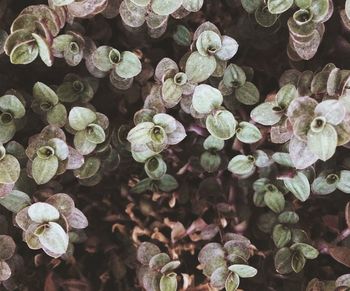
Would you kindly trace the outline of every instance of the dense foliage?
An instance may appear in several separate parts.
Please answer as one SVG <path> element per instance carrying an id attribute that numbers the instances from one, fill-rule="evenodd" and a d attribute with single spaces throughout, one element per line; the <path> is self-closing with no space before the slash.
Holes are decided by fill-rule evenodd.
<path id="1" fill-rule="evenodd" d="M 0 290 L 91 291 L 128 290 L 165 291 L 187 290 L 200 291 L 208 290 L 333 291 L 350 290 L 350 35 L 350 0 L 47 0 L 14 1 L 0 0 Z"/>

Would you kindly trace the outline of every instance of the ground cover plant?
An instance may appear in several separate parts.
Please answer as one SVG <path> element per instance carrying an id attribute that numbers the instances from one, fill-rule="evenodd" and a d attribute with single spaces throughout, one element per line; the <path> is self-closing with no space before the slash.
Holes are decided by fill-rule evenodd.
<path id="1" fill-rule="evenodd" d="M 350 0 L 335 0 L 0 0 L 0 290 L 47 291 L 123 291 L 144 290 L 148 291 L 205 290 L 333 291 L 350 290 Z"/>

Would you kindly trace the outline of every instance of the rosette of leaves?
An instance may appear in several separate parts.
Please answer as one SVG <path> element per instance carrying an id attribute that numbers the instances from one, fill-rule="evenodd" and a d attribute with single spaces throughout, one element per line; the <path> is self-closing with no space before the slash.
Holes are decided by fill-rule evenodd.
<path id="1" fill-rule="evenodd" d="M 41 132 L 41 133 L 31 137 L 29 144 L 26 150 L 26 153 L 29 159 L 27 166 L 29 172 L 37 184 L 44 184 L 48 182 L 56 175 L 61 175 L 67 170 L 71 170 L 79 168 L 83 164 L 84 160 L 83 156 L 74 149 L 66 144 L 66 137 L 63 131 L 57 127 L 48 125 Z"/>
<path id="2" fill-rule="evenodd" d="M 256 168 L 261 168 L 269 166 L 272 164 L 271 160 L 267 154 L 263 151 L 261 150 L 257 150 L 254 154 L 250 155 L 237 155 L 231 159 L 228 165 L 228 170 L 236 176 L 240 177 L 241 178 L 246 178 L 254 174 L 256 170 Z"/>
<path id="3" fill-rule="evenodd" d="M 210 243 L 205 245 L 198 254 L 198 259 L 203 268 L 203 274 L 210 279 L 210 284 L 212 287 L 220 290 L 225 288 L 226 291 L 238 290 L 241 278 L 248 278 L 253 277 L 257 274 L 257 270 L 255 268 L 248 265 L 248 260 L 251 255 L 251 244 L 248 239 L 240 235 L 234 234 L 230 234 L 222 245 L 218 243 Z"/>
<path id="4" fill-rule="evenodd" d="M 139 74 L 142 69 L 142 65 L 137 55 L 129 51 L 120 52 L 116 49 L 112 47 L 108 46 L 100 46 L 93 52 L 91 57 L 93 65 L 100 71 L 106 74 L 110 74 L 110 81 L 111 85 L 118 89 L 124 90 L 129 88 L 132 84 L 133 78 Z"/>
<path id="5" fill-rule="evenodd" d="M 320 173 L 312 183 L 311 188 L 313 193 L 320 195 L 325 195 L 330 194 L 337 190 L 339 190 L 347 194 L 350 194 L 350 171 L 346 170 L 337 171 L 325 170 Z"/>
<path id="6" fill-rule="evenodd" d="M 80 18 L 89 18 L 103 12 L 106 8 L 108 4 L 108 0 L 84 0 L 80 1 L 76 0 L 52 0 L 53 5 L 59 7 L 65 6 L 67 13 L 73 17 Z"/>
<path id="7" fill-rule="evenodd" d="M 10 94 L 7 94 L 0 97 L 0 142 L 5 143 L 11 140 L 15 136 L 17 126 L 25 115 L 26 112 L 24 102 L 20 99 L 14 95 Z"/>
<path id="8" fill-rule="evenodd" d="M 60 102 L 59 98 L 53 89 L 41 82 L 35 82 L 33 89 L 33 100 L 31 106 L 34 112 L 42 116 L 43 119 L 49 124 L 54 126 L 63 127 L 67 120 L 67 111 L 64 105 Z"/>
<path id="9" fill-rule="evenodd" d="M 60 101 L 66 103 L 71 103 L 75 102 L 80 103 L 87 103 L 92 100 L 98 88 L 98 82 L 95 78 L 89 77 L 81 77 L 75 74 L 70 73 L 65 76 L 62 84 L 57 87 L 56 93 Z"/>
<path id="10" fill-rule="evenodd" d="M 133 128 L 128 132 L 127 139 L 131 144 L 131 149 L 135 159 L 136 155 L 138 160 L 144 160 L 161 152 L 169 145 L 175 145 L 181 142 L 186 136 L 185 129 L 182 124 L 173 117 L 165 113 L 160 113 L 152 116 L 152 114 L 142 120 Z"/>
<path id="11" fill-rule="evenodd" d="M 9 282 L 10 284 L 11 277 L 16 270 L 15 269 L 16 265 L 15 260 L 15 255 L 16 245 L 14 241 L 11 236 L 5 235 L 0 235 L 0 243 L 1 247 L 0 252 L 0 284 L 2 284 L 6 287 Z M 8 285 L 11 286 L 11 284 Z"/>
<path id="12" fill-rule="evenodd" d="M 316 259 L 319 253 L 317 249 L 310 245 L 304 242 L 297 242 L 288 247 L 283 247 L 277 251 L 274 257 L 275 267 L 278 273 L 283 274 L 288 274 L 293 272 L 298 273 L 302 271 L 306 263 L 306 259 Z"/>
<path id="13" fill-rule="evenodd" d="M 282 184 L 275 182 L 279 185 L 274 185 L 269 179 L 265 178 L 260 178 L 253 183 L 253 188 L 254 190 L 253 201 L 256 207 L 263 207 L 267 206 L 270 209 L 275 213 L 281 213 L 285 208 L 286 201 L 284 195 L 288 192 Z"/>
<path id="14" fill-rule="evenodd" d="M 74 135 L 74 145 L 76 149 L 79 153 L 83 155 L 87 155 L 93 152 L 98 145 L 104 143 L 106 139 L 106 135 L 105 131 L 109 125 L 109 120 L 103 113 L 95 112 L 91 109 L 77 106 L 71 109 L 68 116 L 68 122 L 69 128 Z"/>
<path id="15" fill-rule="evenodd" d="M 220 82 L 219 87 L 220 90 L 224 96 L 229 96 L 226 98 L 234 98 L 243 104 L 248 105 L 253 105 L 259 102 L 260 96 L 259 90 L 257 88 L 251 81 L 254 73 L 252 69 L 246 67 L 242 68 L 235 64 L 231 64 L 227 66 L 224 72 L 222 81 Z"/>
<path id="16" fill-rule="evenodd" d="M 55 37 L 59 32 L 61 28 L 65 25 L 66 17 L 65 15 L 59 15 L 62 17 L 59 17 L 55 10 L 52 9 L 46 5 L 33 5 L 25 8 L 13 22 L 11 26 L 11 33 L 8 37 L 4 46 L 5 52 L 10 58 L 11 63 L 16 64 L 28 64 L 34 61 L 37 57 L 39 55 L 42 61 L 48 66 L 52 66 L 53 62 L 53 57 L 51 49 L 52 43 L 52 37 Z"/>
<path id="17" fill-rule="evenodd" d="M 136 28 L 140 27 L 144 24 L 146 24 L 149 35 L 154 38 L 158 38 L 165 33 L 169 16 L 170 14 L 175 18 L 183 18 L 191 12 L 196 12 L 200 10 L 203 4 L 204 0 L 182 0 L 178 1 L 170 0 L 162 1 L 164 0 L 124 0 L 119 7 L 119 12 L 123 22 L 127 26 L 131 28 Z"/>
<path id="18" fill-rule="evenodd" d="M 325 161 L 329 159 L 334 155 L 337 146 L 347 143 L 350 139 L 350 130 L 348 123 L 349 114 L 345 108 L 344 104 L 340 101 L 336 100 L 326 100 L 319 103 L 314 99 L 306 96 L 294 99 L 289 106 L 287 114 L 289 120 L 293 127 L 293 132 L 294 136 L 289 145 L 289 149 L 292 160 L 296 168 L 305 168 L 317 161 L 318 159 Z"/>
<path id="19" fill-rule="evenodd" d="M 186 61 L 185 70 L 188 80 L 192 83 L 199 83 L 205 81 L 211 76 L 218 77 L 222 77 L 225 69 L 227 65 L 227 61 L 234 57 L 238 50 L 238 43 L 232 38 L 226 35 L 222 36 L 218 28 L 213 24 L 209 22 L 206 22 L 199 26 L 194 34 L 194 40 L 197 51 L 192 52 Z M 202 68 L 199 71 L 198 68 Z"/>
<path id="20" fill-rule="evenodd" d="M 222 107 L 223 99 L 221 92 L 217 89 L 209 85 L 205 84 L 201 84 L 195 88 L 193 95 L 191 109 L 195 111 L 196 115 L 202 116 L 205 120 L 206 127 L 210 134 L 219 139 L 226 140 L 232 138 L 235 134 L 238 123 L 235 118 L 231 112 Z"/>
<path id="21" fill-rule="evenodd" d="M 280 88 L 280 89 L 275 96 L 269 97 L 265 102 L 260 104 L 251 111 L 250 116 L 252 120 L 260 124 L 267 126 L 271 126 L 270 137 L 271 135 L 271 140 L 275 143 L 285 143 L 290 139 L 291 135 L 290 130 L 291 126 L 288 119 L 286 115 L 289 105 L 294 99 L 298 97 L 298 92 L 295 86 L 291 84 L 287 84 Z"/>
<path id="22" fill-rule="evenodd" d="M 181 100 L 184 95 L 191 95 L 194 90 L 196 85 L 189 82 L 186 74 L 179 71 L 178 65 L 172 60 L 168 58 L 163 58 L 158 64 L 155 70 L 155 78 L 157 82 L 161 83 L 161 96 L 165 107 L 170 108 L 175 107 Z"/>
<path id="23" fill-rule="evenodd" d="M 158 246 L 152 243 L 147 242 L 143 242 L 137 249 L 137 259 L 142 266 L 138 269 L 138 277 L 140 283 L 146 291 L 177 291 L 177 274 L 173 271 L 181 265 L 180 261 L 176 260 L 172 260 L 167 253 L 161 252 Z"/>
<path id="24" fill-rule="evenodd" d="M 83 36 L 77 31 L 70 30 L 63 34 L 62 34 L 54 38 L 52 44 L 52 53 L 55 57 L 59 58 L 63 58 L 69 66 L 77 66 L 82 60 L 84 56 L 85 40 Z"/>
<path id="25" fill-rule="evenodd" d="M 29 248 L 36 250 L 41 249 L 47 254 L 52 257 L 57 258 L 61 256 L 67 252 L 69 245 L 69 232 L 79 229 L 87 228 L 88 223 L 86 217 L 80 210 L 76 208 L 74 202 L 68 194 L 61 193 L 50 196 L 45 202 L 37 202 L 25 208 L 18 212 L 15 218 L 16 223 L 24 232 L 24 240 L 27 244 Z"/>
<path id="26" fill-rule="evenodd" d="M 201 154 L 200 159 L 200 164 L 204 170 L 210 173 L 216 172 L 219 168 L 222 162 L 222 157 L 221 159 L 220 151 L 224 148 L 225 144 L 226 143 L 222 140 L 210 135 L 205 140 L 203 144 L 203 148 L 206 150 Z"/>
<path id="27" fill-rule="evenodd" d="M 10 154 L 7 154 L 6 151 L 5 147 L 1 144 L 0 145 L 0 197 L 6 196 L 7 194 L 11 192 L 16 182 L 19 178 L 21 169 L 20 164 L 16 157 Z"/>
<path id="28" fill-rule="evenodd" d="M 333 13 L 334 8 L 333 5 L 333 1 L 327 0 L 313 0 L 311 1 L 296 1 L 296 5 L 299 6 L 299 10 L 295 12 L 293 16 L 288 20 L 288 24 L 290 40 L 288 45 L 287 52 L 290 59 L 294 61 L 308 60 L 314 57 L 322 40 L 325 30 L 324 23 L 330 18 Z M 271 0 L 271 2 L 287 2 L 289 1 L 275 0 Z"/>

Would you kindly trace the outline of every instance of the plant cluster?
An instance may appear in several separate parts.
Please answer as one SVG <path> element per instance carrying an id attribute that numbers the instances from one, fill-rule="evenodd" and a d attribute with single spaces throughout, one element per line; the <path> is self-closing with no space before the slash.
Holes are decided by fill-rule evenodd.
<path id="1" fill-rule="evenodd" d="M 144 290 L 148 291 L 261 290 L 281 291 L 300 290 L 340 291 L 350 289 L 350 158 L 350 53 L 350 1 L 328 0 L 42 0 L 20 3 L 16 1 L 0 0 L 0 290 Z"/>

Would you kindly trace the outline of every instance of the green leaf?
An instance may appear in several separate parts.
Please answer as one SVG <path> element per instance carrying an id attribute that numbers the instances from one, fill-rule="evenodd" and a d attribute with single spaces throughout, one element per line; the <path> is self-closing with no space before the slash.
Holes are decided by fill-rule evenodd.
<path id="1" fill-rule="evenodd" d="M 200 164 L 203 168 L 206 171 L 210 173 L 217 171 L 221 164 L 221 158 L 219 154 L 210 152 L 208 151 L 206 151 L 202 153 L 200 157 Z"/>
<path id="2" fill-rule="evenodd" d="M 289 179 L 289 178 L 283 180 L 286 187 L 289 191 L 291 191 L 296 198 L 303 202 L 307 200 L 310 194 L 310 184 L 306 176 L 301 172 L 297 172 L 295 176 L 294 177 Z"/>
<path id="3" fill-rule="evenodd" d="M 207 116 L 206 121 L 206 127 L 210 134 L 219 139 L 226 140 L 232 138 L 234 135 L 236 130 L 237 122 L 232 113 L 226 110 L 219 110 L 214 113 L 215 114 L 209 115 Z"/>
<path id="4" fill-rule="evenodd" d="M 224 85 L 230 88 L 231 87 L 236 88 L 244 85 L 246 81 L 246 75 L 243 69 L 237 65 L 233 64 L 230 64 L 225 70 L 223 78 Z"/>
<path id="5" fill-rule="evenodd" d="M 170 79 L 166 79 L 162 86 L 161 93 L 162 91 L 162 98 L 164 102 L 167 107 L 173 107 L 177 105 L 180 101 L 183 93 L 183 89 L 175 83 L 173 79 L 169 78 Z"/>
<path id="6" fill-rule="evenodd" d="M 192 40 L 192 36 L 190 30 L 186 27 L 182 25 L 178 25 L 177 24 L 176 29 L 173 35 L 173 39 L 178 45 L 183 46 L 190 46 Z"/>
<path id="7" fill-rule="evenodd" d="M 35 33 L 32 33 L 32 35 L 36 41 L 38 46 L 39 51 L 39 55 L 42 61 L 49 67 L 51 67 L 53 64 L 54 58 L 51 52 L 50 46 L 49 45 L 45 39 L 39 35 Z"/>
<path id="8" fill-rule="evenodd" d="M 69 124 L 74 130 L 79 131 L 83 130 L 87 128 L 89 124 L 93 123 L 96 119 L 97 117 L 95 113 L 90 109 L 82 107 L 73 107 L 69 113 L 68 120 L 69 120 Z"/>
<path id="9" fill-rule="evenodd" d="M 0 161 L 0 183 L 3 184 L 11 184 L 15 183 L 18 179 L 20 174 L 20 165 L 18 161 L 14 156 L 7 154 Z"/>
<path id="10" fill-rule="evenodd" d="M 238 127 L 236 131 L 236 135 L 237 137 L 241 142 L 249 144 L 258 142 L 262 137 L 262 135 L 258 128 L 254 125 L 248 122 L 243 121 L 241 122 L 240 122 Z"/>
<path id="11" fill-rule="evenodd" d="M 177 274 L 175 273 L 169 273 L 171 274 L 164 275 L 161 277 L 160 282 L 160 291 L 176 291 L 177 289 Z"/>
<path id="12" fill-rule="evenodd" d="M 56 105 L 48 112 L 47 113 L 47 122 L 51 125 L 62 127 L 64 126 L 67 120 L 67 111 L 64 105 L 60 103 Z"/>
<path id="13" fill-rule="evenodd" d="M 278 273 L 283 274 L 287 274 L 292 272 L 293 270 L 291 265 L 292 261 L 292 253 L 289 248 L 285 247 L 278 250 L 274 257 L 274 261 L 275 267 Z"/>
<path id="14" fill-rule="evenodd" d="M 32 163 L 32 175 L 35 181 L 38 185 L 44 184 L 48 182 L 56 175 L 58 168 L 58 159 L 56 156 L 52 156 L 47 159 L 43 159 L 39 157 L 35 157 L 35 158 Z"/>
<path id="15" fill-rule="evenodd" d="M 151 141 L 150 132 L 153 127 L 154 127 L 154 123 L 152 122 L 144 122 L 137 124 L 134 128 L 130 130 L 127 136 L 127 140 L 132 144 L 145 144 Z"/>
<path id="16" fill-rule="evenodd" d="M 155 115 L 154 114 L 152 121 L 153 119 L 154 124 L 161 126 L 167 134 L 169 134 L 175 131 L 177 127 L 177 123 L 175 119 L 175 118 L 168 114 L 163 113 L 159 113 Z"/>
<path id="17" fill-rule="evenodd" d="M 331 174 L 321 173 L 313 182 L 311 186 L 313 192 L 319 195 L 326 195 L 331 193 L 335 191 L 337 188 L 339 181 L 339 176 L 335 174 Z"/>
<path id="18" fill-rule="evenodd" d="M 306 9 L 310 7 L 312 2 L 312 0 L 295 0 L 295 4 L 301 9 Z"/>
<path id="19" fill-rule="evenodd" d="M 165 265 L 171 261 L 171 260 L 168 254 L 164 253 L 161 253 L 154 255 L 149 262 L 149 267 L 152 269 L 156 270 L 160 269 Z"/>
<path id="20" fill-rule="evenodd" d="M 158 181 L 158 186 L 160 190 L 166 192 L 170 192 L 174 190 L 179 187 L 178 183 L 174 177 L 170 175 L 166 174 Z"/>
<path id="21" fill-rule="evenodd" d="M 187 60 L 186 62 L 185 71 L 189 81 L 192 83 L 200 83 L 206 80 L 213 74 L 216 69 L 217 63 L 214 56 L 203 56 L 198 52 L 193 52 Z"/>
<path id="22" fill-rule="evenodd" d="M 307 143 L 308 147 L 317 157 L 323 161 L 330 159 L 334 155 L 337 145 L 337 133 L 333 126 L 327 123 L 322 130 L 318 132 L 316 132 L 311 129 L 308 131 L 307 138 Z"/>
<path id="23" fill-rule="evenodd" d="M 292 258 L 291 265 L 294 271 L 294 272 L 298 273 L 304 268 L 306 261 L 305 257 L 299 252 L 295 252 L 292 256 Z"/>
<path id="24" fill-rule="evenodd" d="M 35 42 L 36 41 L 31 40 L 19 44 L 14 47 L 11 51 L 10 56 L 10 60 L 12 64 L 20 64 L 25 65 L 33 62 L 37 57 L 39 53 L 39 49 Z"/>
<path id="25" fill-rule="evenodd" d="M 236 40 L 228 36 L 224 35 L 221 40 L 222 41 L 222 45 L 220 49 L 215 53 L 215 55 L 219 60 L 223 61 L 227 61 L 234 57 L 236 54 L 238 50 L 239 46 Z"/>
<path id="26" fill-rule="evenodd" d="M 267 206 L 273 211 L 276 213 L 279 213 L 283 211 L 285 206 L 285 199 L 283 195 L 280 191 L 276 190 L 278 191 L 267 191 L 264 196 L 264 201 Z"/>
<path id="27" fill-rule="evenodd" d="M 283 115 L 278 107 L 275 102 L 264 102 L 253 109 L 250 114 L 252 120 L 256 122 L 266 126 L 270 126 L 275 124 L 279 122 L 282 116 Z"/>
<path id="28" fill-rule="evenodd" d="M 121 58 L 120 53 L 119 51 L 109 46 L 100 46 L 93 52 L 92 59 L 93 63 L 96 67 L 98 69 L 103 72 L 108 72 L 112 70 L 113 66 L 119 62 Z"/>
<path id="29" fill-rule="evenodd" d="M 254 14 L 256 22 L 261 26 L 264 27 L 268 28 L 273 26 L 276 22 L 278 20 L 278 16 L 280 16 L 276 14 L 272 14 L 269 10 L 267 6 L 262 6 L 255 10 L 255 14 Z"/>
<path id="30" fill-rule="evenodd" d="M 89 141 L 86 135 L 86 131 L 84 130 L 80 131 L 79 131 L 75 134 L 73 142 L 76 149 L 81 155 L 87 155 L 94 151 L 94 150 L 96 147 L 96 143 L 93 143 Z"/>
<path id="31" fill-rule="evenodd" d="M 255 168 L 255 160 L 253 156 L 238 155 L 231 159 L 231 160 L 228 165 L 228 170 L 234 174 L 237 175 L 245 175 L 249 174 L 253 172 Z"/>
<path id="32" fill-rule="evenodd" d="M 283 166 L 288 167 L 294 167 L 294 166 L 289 153 L 279 152 L 277 152 L 272 155 L 272 159 L 277 163 Z"/>
<path id="33" fill-rule="evenodd" d="M 289 104 L 296 98 L 298 97 L 298 93 L 296 88 L 295 86 L 291 84 L 286 84 L 288 85 L 284 85 L 278 92 L 276 96 L 276 99 L 279 106 L 284 109 L 288 108 Z"/>
<path id="34" fill-rule="evenodd" d="M 221 48 L 222 44 L 220 35 L 219 35 L 213 31 L 209 30 L 206 30 L 201 33 L 198 38 L 196 42 L 196 47 L 199 53 L 204 56 L 209 56 L 213 54 Z"/>
<path id="35" fill-rule="evenodd" d="M 23 104 L 16 96 L 12 95 L 5 95 L 1 97 L 0 98 L 0 108 L 2 112 L 8 112 L 12 114 L 15 119 L 18 119 L 24 117 L 25 113 L 25 108 Z"/>
<path id="36" fill-rule="evenodd" d="M 209 150 L 214 150 L 219 151 L 223 149 L 225 144 L 226 143 L 222 140 L 215 137 L 211 135 L 209 135 L 205 140 L 203 144 L 204 149 Z"/>
<path id="37" fill-rule="evenodd" d="M 192 104 L 194 109 L 199 113 L 202 114 L 207 114 L 220 107 L 223 101 L 223 97 L 220 91 L 217 89 L 209 85 L 205 84 L 201 84 L 196 87 L 193 94 Z"/>
<path id="38" fill-rule="evenodd" d="M 235 96 L 237 100 L 243 104 L 248 105 L 252 105 L 256 104 L 259 100 L 260 96 L 260 94 L 257 88 L 254 84 L 250 82 L 246 82 L 243 86 L 239 87 L 235 90 Z"/>
<path id="39" fill-rule="evenodd" d="M 279 224 L 274 227 L 272 235 L 273 240 L 277 248 L 281 248 L 285 246 L 290 242 L 292 235 L 291 230 L 287 227 L 280 224 Z"/>
<path id="40" fill-rule="evenodd" d="M 297 213 L 293 211 L 286 211 L 282 213 L 278 216 L 278 220 L 280 223 L 287 224 L 295 224 L 299 222 L 299 217 Z"/>
<path id="41" fill-rule="evenodd" d="M 28 209 L 28 215 L 31 220 L 35 222 L 40 224 L 59 219 L 60 215 L 59 211 L 53 206 L 47 203 L 43 202 L 39 202 L 32 204 Z"/>
<path id="42" fill-rule="evenodd" d="M 255 12 L 255 10 L 259 8 L 264 3 L 263 0 L 241 0 L 242 7 L 249 13 L 251 14 Z"/>
<path id="43" fill-rule="evenodd" d="M 345 193 L 350 194 L 350 171 L 345 170 L 341 170 L 343 171 L 340 171 L 340 178 L 338 183 L 337 186 L 338 189 Z"/>
<path id="44" fill-rule="evenodd" d="M 149 178 L 156 180 L 161 179 L 166 173 L 167 169 L 167 165 L 164 161 L 161 156 L 157 155 L 158 156 L 154 156 L 147 160 L 144 167 L 145 169 L 145 171 Z"/>
<path id="45" fill-rule="evenodd" d="M 183 0 L 182 6 L 188 11 L 193 12 L 197 12 L 202 8 L 204 0 Z"/>
<path id="46" fill-rule="evenodd" d="M 222 289 L 225 285 L 226 280 L 229 273 L 229 272 L 226 266 L 222 266 L 214 270 L 210 277 L 210 285 L 215 288 L 220 289 Z"/>
<path id="47" fill-rule="evenodd" d="M 240 264 L 234 264 L 229 267 L 229 270 L 237 274 L 239 277 L 244 278 L 249 278 L 253 277 L 257 274 L 257 270 L 255 268 L 248 265 Z"/>
<path id="48" fill-rule="evenodd" d="M 318 257 L 319 253 L 317 249 L 316 249 L 312 246 L 305 243 L 296 243 L 291 246 L 292 251 L 293 250 L 296 251 L 301 252 L 304 257 L 308 259 L 314 259 Z"/>
<path id="49" fill-rule="evenodd" d="M 42 227 L 45 229 L 37 229 L 35 232 L 39 239 L 41 245 L 51 253 L 53 257 L 57 258 L 66 253 L 68 246 L 69 239 L 68 235 L 64 230 L 58 223 L 53 222 L 49 222 Z"/>
<path id="50" fill-rule="evenodd" d="M 182 1 L 164 0 L 153 0 L 151 6 L 152 10 L 157 14 L 166 16 L 171 14 L 181 7 L 182 3 Z"/>
<path id="51" fill-rule="evenodd" d="M 320 22 L 324 21 L 327 16 L 328 13 L 330 8 L 330 4 L 328 0 L 312 0 L 312 3 L 309 9 L 313 16 L 313 18 L 312 18 L 314 22 Z"/>
<path id="52" fill-rule="evenodd" d="M 101 126 L 96 124 L 89 124 L 86 130 L 86 137 L 89 142 L 96 144 L 100 144 L 104 142 L 106 138 L 105 132 Z"/>
<path id="53" fill-rule="evenodd" d="M 16 213 L 18 212 L 29 205 L 30 205 L 31 201 L 30 197 L 25 193 L 17 190 L 13 190 L 13 191 L 3 197 L 0 198 L 0 204 L 10 211 Z"/>
<path id="54" fill-rule="evenodd" d="M 239 276 L 238 275 L 234 273 L 230 273 L 226 280 L 225 285 L 225 290 L 228 291 L 236 291 L 238 289 L 240 282 Z"/>
<path id="55" fill-rule="evenodd" d="M 269 11 L 273 14 L 280 14 L 286 11 L 290 8 L 292 7 L 294 1 L 292 0 L 268 0 L 267 4 L 268 6 Z"/>
<path id="56" fill-rule="evenodd" d="M 132 78 L 136 76 L 141 72 L 142 68 L 142 67 L 141 63 L 139 59 L 134 53 L 127 51 L 121 53 L 121 60 L 115 66 L 115 70 L 118 76 L 125 79 Z"/>
<path id="57" fill-rule="evenodd" d="M 46 104 L 53 106 L 57 104 L 59 101 L 57 94 L 48 86 L 41 82 L 36 82 L 33 87 L 33 97 L 41 104 L 45 103 Z"/>

